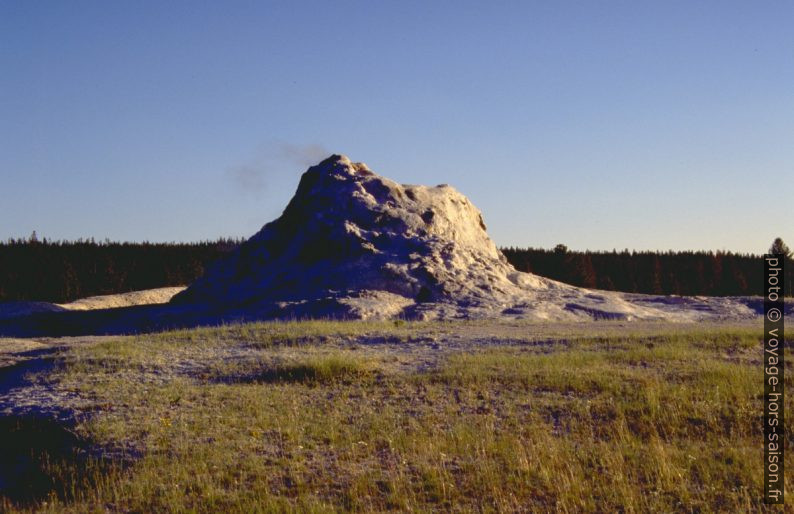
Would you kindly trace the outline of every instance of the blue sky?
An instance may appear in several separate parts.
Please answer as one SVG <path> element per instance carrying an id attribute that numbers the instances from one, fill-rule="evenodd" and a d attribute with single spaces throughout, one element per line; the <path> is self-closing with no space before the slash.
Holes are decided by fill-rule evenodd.
<path id="1" fill-rule="evenodd" d="M 778 235 L 794 244 L 794 224 L 790 208 L 794 183 L 794 2 L 683 1 L 409 2 L 37 2 L 0 0 L 0 238 L 28 236 L 32 230 L 50 238 L 105 237 L 115 240 L 185 241 L 250 234 L 282 212 L 306 166 L 326 153 L 344 153 L 388 177 L 404 183 L 453 184 L 481 209 L 497 245 L 550 247 L 560 242 L 577 249 L 721 249 L 760 253 Z"/>

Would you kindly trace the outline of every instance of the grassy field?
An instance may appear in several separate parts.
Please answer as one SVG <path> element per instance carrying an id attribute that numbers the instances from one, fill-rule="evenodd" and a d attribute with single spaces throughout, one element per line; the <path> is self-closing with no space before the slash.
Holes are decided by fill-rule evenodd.
<path id="1" fill-rule="evenodd" d="M 55 371 L 39 378 L 77 401 L 78 422 L 70 429 L 83 448 L 68 455 L 38 457 L 53 492 L 26 500 L 0 499 L 0 508 L 7 511 L 258 512 L 410 511 L 709 512 L 782 511 L 762 505 L 762 380 L 760 327 L 600 323 L 594 324 L 302 322 L 253 324 L 110 339 L 61 351 Z"/>

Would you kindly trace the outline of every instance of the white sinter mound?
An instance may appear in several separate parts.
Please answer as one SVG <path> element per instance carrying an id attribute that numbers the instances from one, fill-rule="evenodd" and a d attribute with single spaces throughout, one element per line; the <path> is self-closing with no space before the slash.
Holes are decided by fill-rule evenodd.
<path id="1" fill-rule="evenodd" d="M 0 302 L 0 320 L 15 318 L 38 313 L 48 313 L 70 311 L 86 311 L 147 305 L 165 304 L 177 293 L 185 289 L 184 285 L 176 287 L 168 287 L 83 298 L 72 302 L 63 304 L 35 301 L 22 301 Z"/>
<path id="2" fill-rule="evenodd" d="M 385 318 L 400 317 L 415 319 L 485 317 L 516 317 L 536 319 L 591 319 L 596 318 L 685 320 L 755 317 L 747 299 L 656 297 L 587 290 L 514 270 L 488 236 L 480 211 L 462 194 L 448 185 L 433 187 L 398 184 L 374 173 L 364 164 L 351 162 L 346 156 L 334 155 L 304 173 L 296 193 L 281 216 L 265 226 L 239 249 L 174 298 L 172 304 L 199 305 L 217 311 L 266 318 L 305 317 Z"/>
<path id="3" fill-rule="evenodd" d="M 183 286 L 167 287 L 108 295 L 96 296 L 84 298 L 65 304 L 54 304 L 64 309 L 82 311 L 89 310 L 117 308 L 144 305 L 160 304 L 169 302 L 172 297 L 186 288 Z"/>

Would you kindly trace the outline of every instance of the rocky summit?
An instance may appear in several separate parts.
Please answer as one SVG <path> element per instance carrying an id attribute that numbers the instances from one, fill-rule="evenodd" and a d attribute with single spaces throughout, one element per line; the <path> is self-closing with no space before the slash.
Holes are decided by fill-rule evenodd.
<path id="1" fill-rule="evenodd" d="M 591 318 L 692 320 L 696 319 L 750 317 L 758 315 L 750 299 L 656 297 L 581 289 L 513 269 L 489 237 L 481 212 L 462 194 L 449 185 L 429 186 L 399 184 L 342 155 L 333 155 L 304 172 L 295 194 L 280 217 L 266 225 L 225 260 L 220 261 L 202 277 L 172 299 L 171 305 L 196 306 L 218 313 L 238 313 L 248 318 L 326 317 L 360 319 L 379 318 L 429 319 L 436 318 L 511 317 L 539 319 L 576 319 Z"/>

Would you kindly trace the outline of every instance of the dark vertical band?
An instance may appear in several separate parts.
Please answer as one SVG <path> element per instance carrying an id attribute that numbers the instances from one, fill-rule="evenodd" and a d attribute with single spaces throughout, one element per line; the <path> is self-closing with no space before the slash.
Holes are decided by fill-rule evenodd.
<path id="1" fill-rule="evenodd" d="M 764 502 L 768 504 L 784 504 L 784 498 L 784 323 L 784 256 L 768 254 L 764 259 L 765 272 L 764 321 L 764 493 Z"/>

